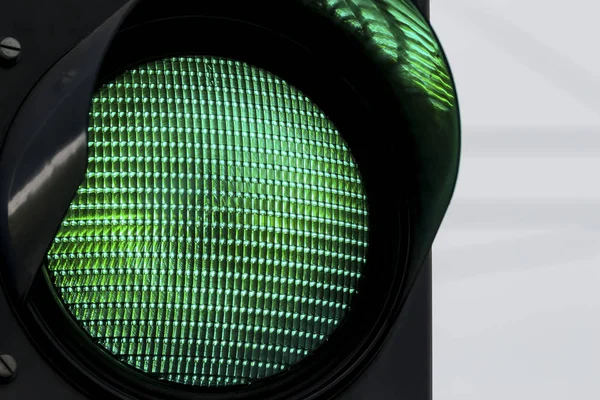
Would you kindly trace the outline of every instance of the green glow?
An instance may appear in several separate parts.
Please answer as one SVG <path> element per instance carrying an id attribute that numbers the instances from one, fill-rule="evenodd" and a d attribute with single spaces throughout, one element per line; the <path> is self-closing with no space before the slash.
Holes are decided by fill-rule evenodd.
<path id="1" fill-rule="evenodd" d="M 367 204 L 359 173 L 345 142 L 322 112 L 296 89 L 269 73 L 240 62 L 207 57 L 166 59 L 131 69 L 100 89 L 93 99 L 89 131 L 89 168 L 48 254 L 48 270 L 62 302 L 92 338 L 120 360 L 162 379 L 193 385 L 218 386 L 244 383 L 279 372 L 298 362 L 322 344 L 344 318 L 364 267 L 367 244 Z"/>
<path id="2" fill-rule="evenodd" d="M 434 108 L 444 112 L 453 111 L 456 107 L 456 100 L 449 69 L 438 41 L 428 24 L 411 0 L 302 0 L 307 4 L 328 14 L 345 29 L 349 30 L 362 39 L 385 64 L 389 65 L 392 73 L 398 80 L 397 84 L 409 93 L 423 96 Z"/>

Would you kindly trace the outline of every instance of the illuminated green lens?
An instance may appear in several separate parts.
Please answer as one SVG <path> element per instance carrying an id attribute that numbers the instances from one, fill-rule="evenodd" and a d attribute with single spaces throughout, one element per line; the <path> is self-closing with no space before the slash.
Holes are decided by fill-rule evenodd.
<path id="1" fill-rule="evenodd" d="M 367 245 L 367 203 L 359 172 L 347 145 L 325 115 L 295 88 L 270 73 L 237 61 L 203 57 L 163 59 L 128 71 L 100 89 L 93 100 L 89 130 L 89 163 L 86 175 L 48 253 L 48 272 L 64 305 L 92 338 L 118 359 L 161 379 L 192 385 L 217 386 L 245 383 L 282 371 L 309 355 L 335 330 L 347 312 L 364 268 Z"/>

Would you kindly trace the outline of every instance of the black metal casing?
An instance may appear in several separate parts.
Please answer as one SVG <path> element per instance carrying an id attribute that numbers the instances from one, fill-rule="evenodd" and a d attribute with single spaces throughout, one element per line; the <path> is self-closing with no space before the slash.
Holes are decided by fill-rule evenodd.
<path id="1" fill-rule="evenodd" d="M 84 115 L 80 110 L 63 110 L 63 116 L 47 112 L 44 106 L 60 105 L 63 93 L 72 93 L 74 86 L 84 89 L 95 76 L 80 77 L 77 71 L 55 69 L 65 54 L 87 60 L 90 66 L 81 70 L 93 70 L 92 64 L 99 63 L 104 55 L 103 39 L 112 35 L 109 31 L 120 24 L 122 16 L 114 13 L 127 2 L 123 0 L 110 0 L 87 2 L 64 0 L 49 2 L 34 0 L 25 0 L 5 5 L 0 18 L 0 35 L 18 36 L 23 48 L 23 55 L 19 64 L 11 69 L 0 69 L 0 168 L 6 168 L 23 159 L 11 159 L 11 154 L 1 152 L 8 140 L 18 144 L 24 138 L 14 135 L 14 131 L 32 132 L 37 117 L 46 119 L 46 130 L 67 123 L 81 125 L 84 139 L 87 120 L 71 120 L 68 115 Z M 414 268 L 414 274 L 406 279 L 403 287 L 406 294 L 401 301 L 401 311 L 390 327 L 382 347 L 372 362 L 361 367 L 363 372 L 353 379 L 335 398 L 351 400 L 372 398 L 384 400 L 402 398 L 420 400 L 431 400 L 431 253 L 422 249 L 422 268 Z M 37 398 L 83 399 L 87 397 L 68 383 L 56 369 L 55 361 L 42 354 L 32 343 L 6 297 L 16 284 L 16 298 L 26 296 L 35 272 L 10 280 L 11 272 L 4 273 L 0 288 L 0 354 L 8 353 L 14 356 L 19 366 L 19 375 L 11 384 L 0 386 L 0 399 Z M 57 180 L 61 185 L 45 188 L 50 192 L 44 197 L 57 202 L 56 207 L 66 207 L 83 175 L 71 174 Z M 85 140 L 71 142 L 54 138 L 44 146 L 57 146 L 56 154 L 70 146 L 72 152 L 64 159 L 83 174 L 86 161 L 76 149 L 85 146 Z M 36 244 L 26 242 L 33 234 L 27 230 L 17 233 L 22 226 L 38 226 L 34 224 L 17 224 L 10 238 L 0 236 L 0 251 L 6 242 L 20 237 L 19 245 L 23 259 L 35 253 Z M 44 215 L 33 204 L 18 221 L 25 219 L 45 220 Z M 29 105 L 23 102 L 28 95 L 31 99 L 32 90 L 44 91 L 38 102 Z M 49 236 L 57 222 L 48 217 L 47 229 L 41 222 L 38 230 L 47 230 Z M 428 16 L 428 1 L 415 1 L 424 14 Z M 60 77 L 50 77 L 43 74 L 52 69 L 62 72 Z M 45 157 L 32 150 L 25 150 L 26 157 Z M 8 183 L 0 180 L 0 194 Z M 26 175 L 34 167 L 19 170 Z M 52 169 L 52 160 L 48 160 L 45 167 Z M 0 214 L 0 222 L 10 226 L 10 221 L 3 221 Z M 94 29 L 104 23 L 101 28 L 91 35 Z M 56 81 L 62 82 L 63 87 L 56 87 Z M 53 193 L 67 193 L 61 198 Z M 24 114 L 25 107 L 30 107 L 31 111 Z M 5 136 L 10 127 L 11 137 Z M 122 8 L 123 16 L 129 10 Z M 112 22 L 103 23 L 112 16 Z M 0 268 L 5 268 L 0 259 Z"/>

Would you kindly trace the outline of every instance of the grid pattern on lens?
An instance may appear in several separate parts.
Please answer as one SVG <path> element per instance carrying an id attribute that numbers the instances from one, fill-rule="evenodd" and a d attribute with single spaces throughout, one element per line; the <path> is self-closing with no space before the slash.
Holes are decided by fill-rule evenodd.
<path id="1" fill-rule="evenodd" d="M 160 379 L 191 385 L 218 386 L 247 383 L 287 369 L 311 353 L 326 340 L 345 316 L 364 268 L 367 246 L 367 202 L 358 169 L 345 142 L 325 115 L 295 88 L 270 73 L 240 62 L 209 57 L 163 59 L 129 70 L 101 88 L 93 98 L 89 130 L 89 163 L 87 172 L 48 253 L 48 272 L 64 305 L 92 338 L 117 358 Z"/>
<path id="2" fill-rule="evenodd" d="M 442 113 L 454 109 L 457 104 L 449 70 L 436 37 L 428 24 L 411 0 L 303 0 L 306 4 L 323 10 L 346 28 L 356 32 L 367 43 L 389 64 L 402 83 L 414 93 L 424 94 L 427 101 Z"/>

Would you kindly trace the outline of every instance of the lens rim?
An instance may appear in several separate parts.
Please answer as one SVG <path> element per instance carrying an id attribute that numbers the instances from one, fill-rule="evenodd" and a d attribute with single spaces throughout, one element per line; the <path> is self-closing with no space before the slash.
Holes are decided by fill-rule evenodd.
<path id="1" fill-rule="evenodd" d="M 165 398 L 248 399 L 296 399 L 329 396 L 348 384 L 375 355 L 399 307 L 398 301 L 408 256 L 410 224 L 407 197 L 410 163 L 401 136 L 407 125 L 399 110 L 398 100 L 391 91 L 386 89 L 386 81 L 374 62 L 328 21 L 311 14 L 313 38 L 305 41 L 306 35 L 293 26 L 287 32 L 252 21 L 247 14 L 243 20 L 218 16 L 164 18 L 131 24 L 117 36 L 102 68 L 100 83 L 135 65 L 160 58 L 189 54 L 231 58 L 268 70 L 298 88 L 328 115 L 352 151 L 364 181 L 369 207 L 369 245 L 364 275 L 347 317 L 325 343 L 312 354 L 287 370 L 247 385 L 216 387 L 198 387 L 159 381 L 117 361 L 81 336 L 81 328 L 67 321 L 63 310 L 58 309 L 43 275 L 39 276 L 32 291 L 29 305 L 30 317 L 40 329 L 34 335 L 40 343 L 50 344 L 47 349 L 58 368 L 88 394 L 103 397 L 99 389 L 108 394 L 153 399 Z M 345 53 L 356 51 L 355 55 L 335 61 L 312 48 L 319 36 L 338 39 Z M 377 140 L 377 131 L 382 136 L 392 126 L 395 133 Z M 210 37 L 210 41 L 198 41 L 197 37 Z M 174 45 L 173 37 L 180 38 Z M 141 46 L 140 37 L 146 38 Z"/>

